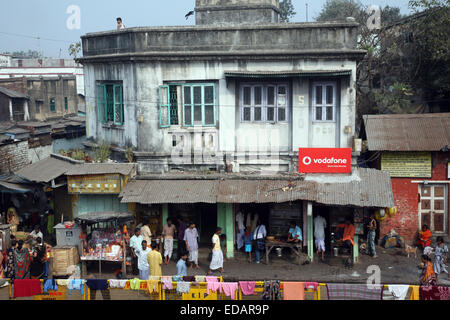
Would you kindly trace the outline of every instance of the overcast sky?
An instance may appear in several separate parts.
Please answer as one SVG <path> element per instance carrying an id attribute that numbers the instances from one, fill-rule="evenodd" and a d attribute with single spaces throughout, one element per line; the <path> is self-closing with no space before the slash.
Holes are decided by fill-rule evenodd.
<path id="1" fill-rule="evenodd" d="M 0 21 L 0 52 L 9 51 L 38 50 L 48 57 L 69 57 L 68 48 L 70 44 L 79 40 L 81 35 L 92 32 L 111 30 L 116 27 L 115 17 L 122 17 L 126 27 L 147 26 L 163 26 L 192 25 L 196 22 L 193 16 L 187 21 L 183 16 L 195 7 L 195 0 L 59 0 L 0 0 L 1 4 L 2 19 Z M 297 14 L 290 22 L 306 22 L 306 2 L 309 7 L 309 22 L 317 16 L 326 0 L 292 0 Z M 361 0 L 364 5 L 378 5 L 382 7 L 387 5 L 400 7 L 402 15 L 410 13 L 408 6 L 408 0 Z M 80 29 L 69 29 L 66 24 L 70 15 L 66 12 L 70 5 L 78 6 L 81 12 Z"/>

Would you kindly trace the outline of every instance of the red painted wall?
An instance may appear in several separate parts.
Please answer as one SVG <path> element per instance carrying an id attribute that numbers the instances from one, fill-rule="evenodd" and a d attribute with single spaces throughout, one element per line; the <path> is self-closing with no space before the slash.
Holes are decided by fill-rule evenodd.
<path id="1" fill-rule="evenodd" d="M 411 243 L 415 240 L 418 233 L 419 222 L 418 211 L 419 200 L 418 195 L 418 183 L 411 183 L 411 181 L 418 180 L 422 181 L 424 178 L 391 178 L 395 205 L 398 210 L 397 214 L 392 218 L 387 217 L 380 225 L 381 229 L 380 238 L 393 229 L 402 236 L 404 237 L 407 243 Z M 431 180 L 442 181 L 447 180 L 447 164 L 450 159 L 450 152 L 432 153 L 432 178 L 426 180 L 433 181 Z M 447 210 L 449 210 L 450 189 L 450 185 L 447 184 Z M 447 232 L 450 234 L 449 230 L 450 222 L 450 214 L 447 212 Z"/>

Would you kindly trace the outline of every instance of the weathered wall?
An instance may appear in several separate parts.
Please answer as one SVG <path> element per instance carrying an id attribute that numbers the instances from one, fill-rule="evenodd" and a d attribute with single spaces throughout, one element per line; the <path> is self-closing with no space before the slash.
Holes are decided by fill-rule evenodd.
<path id="1" fill-rule="evenodd" d="M 392 178 L 392 185 L 395 204 L 398 209 L 398 213 L 392 218 L 386 218 L 381 224 L 380 236 L 383 236 L 393 228 L 410 243 L 415 240 L 419 230 L 419 183 L 413 183 L 410 181 L 424 180 L 424 179 L 408 178 Z M 447 170 L 446 166 L 450 157 L 448 153 L 432 153 L 433 160 L 432 179 L 425 179 L 431 183 L 434 181 L 446 181 Z M 449 234 L 449 226 L 450 222 L 449 215 L 449 207 L 448 202 L 450 198 L 450 188 L 447 186 L 447 234 Z"/>
<path id="2" fill-rule="evenodd" d="M 52 144 L 44 146 L 40 146 L 35 148 L 29 148 L 28 153 L 29 163 L 35 163 L 48 157 L 50 157 L 51 153 L 53 152 L 53 148 Z"/>
<path id="3" fill-rule="evenodd" d="M 0 94 L 0 121 L 10 121 L 10 108 L 9 110 L 10 99 L 9 97 L 1 93 Z"/>
<path id="4" fill-rule="evenodd" d="M 11 172 L 9 171 L 15 172 L 30 164 L 29 156 L 28 151 L 28 141 L 23 141 L 1 146 L 0 147 L 0 174 L 5 174 Z"/>
<path id="5" fill-rule="evenodd" d="M 53 142 L 53 153 L 58 154 L 60 150 L 79 149 L 83 149 L 83 143 L 86 139 L 86 136 L 83 136 L 75 138 L 68 139 L 70 138 L 54 139 Z"/>

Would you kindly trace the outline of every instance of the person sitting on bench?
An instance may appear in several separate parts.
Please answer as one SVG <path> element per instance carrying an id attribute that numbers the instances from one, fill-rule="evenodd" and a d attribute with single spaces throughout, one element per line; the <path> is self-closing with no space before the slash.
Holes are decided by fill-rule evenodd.
<path id="1" fill-rule="evenodd" d="M 290 243 L 301 243 L 303 239 L 302 238 L 302 231 L 300 227 L 298 226 L 297 225 L 295 221 L 291 221 L 289 224 L 290 226 L 288 238 L 287 242 Z"/>
<path id="2" fill-rule="evenodd" d="M 354 245 L 354 241 L 353 241 L 355 233 L 355 228 L 351 222 L 351 220 L 347 218 L 345 222 L 345 223 L 337 225 L 337 228 L 344 228 L 343 236 L 342 239 L 340 239 L 338 243 L 342 244 L 345 248 L 348 248 L 352 250 Z"/>

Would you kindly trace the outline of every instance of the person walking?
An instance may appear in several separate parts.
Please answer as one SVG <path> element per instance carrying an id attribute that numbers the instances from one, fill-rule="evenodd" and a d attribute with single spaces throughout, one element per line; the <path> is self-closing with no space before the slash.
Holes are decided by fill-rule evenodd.
<path id="1" fill-rule="evenodd" d="M 370 220 L 368 225 L 367 244 L 368 253 L 374 258 L 377 258 L 375 244 L 376 231 L 377 227 L 377 223 L 374 215 L 373 212 L 370 216 Z"/>
<path id="2" fill-rule="evenodd" d="M 314 218 L 314 232 L 315 244 L 318 257 L 321 253 L 321 261 L 323 262 L 325 261 L 324 256 L 326 248 L 325 247 L 325 229 L 327 225 L 325 218 L 320 215 L 319 215 Z"/>
<path id="3" fill-rule="evenodd" d="M 177 245 L 177 249 L 178 259 L 180 259 L 181 258 L 183 254 L 185 254 L 187 250 L 186 245 L 184 240 L 185 230 L 187 229 L 187 225 L 186 224 L 181 216 L 178 216 L 177 220 L 178 226 L 178 235 L 177 239 L 178 239 Z"/>
<path id="4" fill-rule="evenodd" d="M 189 228 L 185 230 L 184 240 L 186 244 L 186 247 L 189 252 L 189 257 L 190 267 L 188 268 L 192 269 L 194 263 L 196 267 L 196 269 L 200 269 L 198 263 L 198 232 L 196 228 L 195 227 L 195 223 L 191 222 L 189 224 Z"/>
<path id="5" fill-rule="evenodd" d="M 159 251 L 159 246 L 155 243 L 157 242 L 152 242 L 151 247 L 151 251 L 149 252 L 147 257 L 149 266 L 150 276 L 162 276 L 161 264 L 163 262 L 161 253 Z"/>
<path id="6" fill-rule="evenodd" d="M 167 266 L 170 262 L 170 260 L 172 256 L 173 250 L 173 240 L 176 229 L 174 225 L 173 226 L 172 221 L 169 217 L 167 220 L 167 224 L 164 226 L 162 234 L 164 238 L 164 262 Z"/>
<path id="7" fill-rule="evenodd" d="M 187 269 L 186 265 L 187 255 L 184 251 L 184 253 L 182 253 L 180 258 L 176 265 L 177 267 L 177 275 L 180 276 L 187 276 Z"/>
<path id="8" fill-rule="evenodd" d="M 210 269 L 208 273 L 209 275 L 212 274 L 213 270 L 221 269 L 219 270 L 224 273 L 223 262 L 223 253 L 220 244 L 220 237 L 219 237 L 222 231 L 222 228 L 218 227 L 217 227 L 216 231 L 212 238 L 212 259 L 210 265 Z"/>
<path id="9" fill-rule="evenodd" d="M 152 234 L 150 227 L 150 223 L 149 219 L 146 219 L 144 225 L 141 227 L 140 232 L 143 238 L 147 243 L 149 245 L 151 244 L 151 240 Z"/>
<path id="10" fill-rule="evenodd" d="M 251 232 L 249 227 L 246 227 L 245 229 L 244 238 L 245 252 L 248 253 L 249 258 L 248 261 L 250 264 L 252 261 L 252 242 L 253 236 Z"/>
<path id="11" fill-rule="evenodd" d="M 257 224 L 257 225 L 253 234 L 253 239 L 255 240 L 256 244 L 255 248 L 256 262 L 258 264 L 260 263 L 260 259 L 265 249 L 265 239 L 267 235 L 267 233 L 265 225 L 261 223 L 260 219 L 258 219 Z"/>
<path id="12" fill-rule="evenodd" d="M 151 249 L 147 247 L 147 241 L 143 240 L 141 244 L 141 247 L 135 251 L 136 254 L 138 258 L 138 262 L 139 276 L 140 280 L 148 280 L 149 278 L 149 270 L 148 255 L 151 251 Z"/>
<path id="13" fill-rule="evenodd" d="M 450 275 L 447 269 L 446 263 L 448 258 L 448 251 L 449 251 L 447 246 L 444 242 L 443 237 L 439 236 L 438 236 L 436 245 L 434 253 L 434 259 L 435 257 L 433 268 L 436 275 L 438 277 L 440 273 L 445 272 L 443 273 L 447 273 L 448 280 L 450 281 Z"/>

